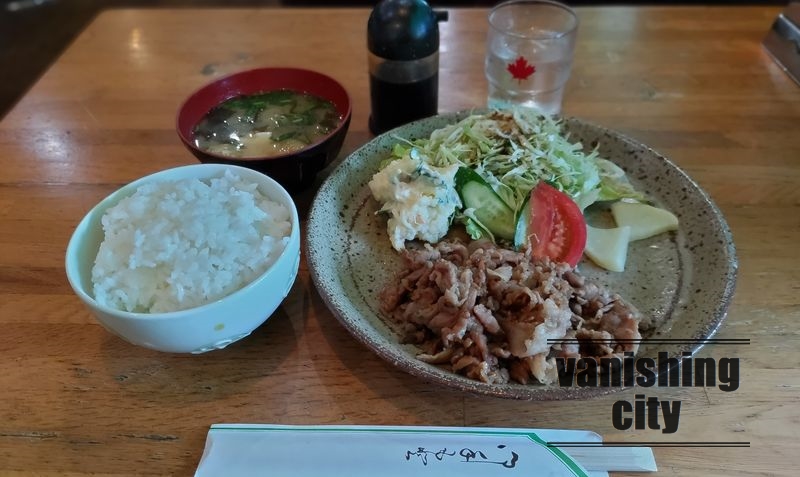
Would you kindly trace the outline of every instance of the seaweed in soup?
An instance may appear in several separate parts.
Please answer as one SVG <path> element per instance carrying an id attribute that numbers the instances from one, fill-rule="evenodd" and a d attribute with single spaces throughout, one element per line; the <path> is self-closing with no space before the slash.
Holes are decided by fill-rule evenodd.
<path id="1" fill-rule="evenodd" d="M 226 101 L 211 110 L 193 130 L 196 147 L 209 152 L 234 157 L 257 157 L 282 155 L 303 149 L 325 137 L 337 127 L 342 119 L 332 102 L 314 95 L 285 89 L 249 95 L 237 96 Z"/>

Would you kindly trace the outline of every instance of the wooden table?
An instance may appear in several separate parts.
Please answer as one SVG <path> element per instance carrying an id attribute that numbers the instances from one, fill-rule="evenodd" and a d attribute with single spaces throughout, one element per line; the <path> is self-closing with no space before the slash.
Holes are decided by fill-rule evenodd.
<path id="1" fill-rule="evenodd" d="M 624 132 L 672 158 L 706 189 L 721 208 L 733 230 L 740 260 L 739 286 L 719 338 L 752 338 L 751 346 L 705 347 L 701 355 L 741 357 L 741 389 L 727 394 L 716 388 L 672 388 L 659 390 L 660 398 L 684 400 L 679 432 L 670 436 L 647 430 L 620 432 L 611 425 L 611 405 L 618 399 L 633 400 L 634 390 L 585 401 L 521 402 L 471 396 L 433 386 L 393 368 L 354 340 L 328 311 L 313 286 L 305 263 L 287 300 L 266 325 L 228 349 L 194 357 L 163 354 L 130 345 L 104 331 L 72 293 L 63 270 L 64 249 L 74 227 L 87 210 L 118 186 L 154 171 L 195 162 L 174 133 L 175 114 L 181 101 L 194 89 L 225 73 L 268 64 L 309 67 L 335 76 L 352 94 L 354 114 L 343 154 L 368 140 L 369 107 L 365 42 L 366 9 L 244 10 L 122 10 L 103 12 L 0 123 L 0 436 L 1 475 L 191 475 L 199 460 L 209 424 L 223 422 L 302 424 L 378 424 L 587 428 L 615 441 L 750 441 L 752 448 L 655 448 L 662 475 L 795 475 L 799 464 L 796 439 L 800 416 L 799 264 L 800 218 L 800 89 L 771 60 L 759 43 L 778 12 L 775 8 L 579 8 L 581 24 L 574 71 L 566 93 L 565 112 Z M 440 110 L 444 112 L 484 105 L 486 85 L 482 72 L 486 10 L 451 10 L 449 22 L 442 24 Z M 302 215 L 312 195 L 299 198 Z"/>

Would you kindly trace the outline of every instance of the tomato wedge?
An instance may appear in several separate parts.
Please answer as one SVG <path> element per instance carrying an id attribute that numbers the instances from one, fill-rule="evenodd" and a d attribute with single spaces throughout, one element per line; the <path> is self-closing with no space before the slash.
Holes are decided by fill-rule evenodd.
<path id="1" fill-rule="evenodd" d="M 586 245 L 587 235 L 586 223 L 580 208 L 568 195 L 541 181 L 531 192 L 530 201 L 530 214 L 528 234 L 533 256 L 537 258 L 547 257 L 558 262 L 565 262 L 574 267 L 580 260 Z"/>

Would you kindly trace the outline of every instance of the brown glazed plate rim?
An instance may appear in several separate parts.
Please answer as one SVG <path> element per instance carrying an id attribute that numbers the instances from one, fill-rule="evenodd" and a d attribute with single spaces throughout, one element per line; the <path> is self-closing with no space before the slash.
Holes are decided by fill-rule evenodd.
<path id="1" fill-rule="evenodd" d="M 676 214 L 682 223 L 678 231 L 631 244 L 628 257 L 629 268 L 621 274 L 600 270 L 585 259 L 579 266 L 584 274 L 618 292 L 648 316 L 653 316 L 658 325 L 644 337 L 687 340 L 676 344 L 643 344 L 637 356 L 655 357 L 661 351 L 678 358 L 685 352 L 695 353 L 704 345 L 699 340 L 711 339 L 724 321 L 734 292 L 738 265 L 732 234 L 721 212 L 705 191 L 675 164 L 649 147 L 619 133 L 576 118 L 564 118 L 564 129 L 572 140 L 580 141 L 588 151 L 597 146 L 601 154 L 625 169 L 632 183 L 657 203 Z M 587 398 L 619 391 L 625 387 L 584 387 L 532 384 L 489 384 L 472 380 L 442 368 L 422 362 L 415 357 L 419 349 L 399 342 L 400 335 L 379 309 L 377 294 L 400 268 L 401 258 L 391 247 L 386 232 L 386 219 L 375 214 L 378 204 L 371 197 L 367 183 L 399 137 L 410 139 L 425 137 L 434 130 L 484 110 L 466 110 L 422 119 L 377 136 L 341 161 L 320 187 L 312 205 L 307 224 L 306 255 L 313 281 L 321 297 L 338 321 L 359 341 L 376 354 L 396 367 L 428 382 L 473 394 L 524 400 L 554 400 Z M 606 211 L 591 212 L 601 219 Z"/>

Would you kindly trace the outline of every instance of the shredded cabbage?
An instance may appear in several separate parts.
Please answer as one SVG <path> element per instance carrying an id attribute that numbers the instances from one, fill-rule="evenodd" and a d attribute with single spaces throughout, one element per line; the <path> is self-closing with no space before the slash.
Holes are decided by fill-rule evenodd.
<path id="1" fill-rule="evenodd" d="M 495 111 L 485 115 L 472 115 L 457 123 L 434 131 L 429 137 L 412 141 L 400 138 L 393 151 L 393 159 L 410 154 L 418 155 L 425 161 L 439 168 L 455 164 L 471 167 L 487 181 L 504 201 L 515 210 L 519 210 L 537 182 L 544 181 L 569 195 L 583 209 L 595 202 L 628 198 L 645 201 L 645 196 L 634 189 L 628 181 L 623 170 L 608 160 L 599 157 L 596 149 L 587 154 L 580 143 L 571 141 L 562 133 L 560 121 L 548 116 L 539 115 L 529 110 L 520 108 L 505 112 Z M 461 217 L 471 231 L 470 235 L 478 235 L 483 227 L 475 223 L 474 217 Z"/>

